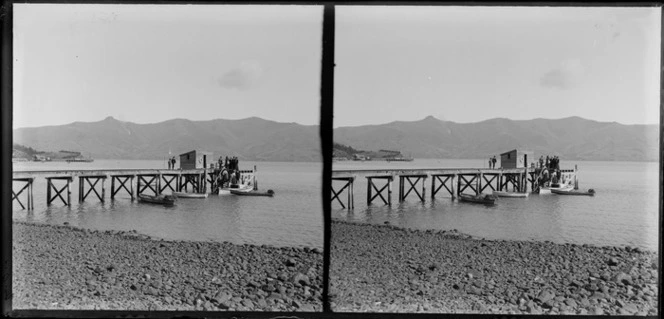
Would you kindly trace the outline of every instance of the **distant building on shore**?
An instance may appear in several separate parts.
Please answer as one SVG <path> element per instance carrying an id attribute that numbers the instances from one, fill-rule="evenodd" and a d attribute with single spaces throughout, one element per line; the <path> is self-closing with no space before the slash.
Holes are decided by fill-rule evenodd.
<path id="1" fill-rule="evenodd" d="M 204 168 L 214 162 L 213 156 L 213 152 L 206 152 L 202 151 L 192 150 L 192 151 L 185 153 L 179 155 L 180 159 L 180 169 L 186 170 L 187 169 L 200 169 Z"/>
<path id="2" fill-rule="evenodd" d="M 501 154 L 501 167 L 506 169 L 511 168 L 520 168 L 529 167 L 531 163 L 535 163 L 534 153 L 531 151 L 519 150 L 515 149 Z"/>

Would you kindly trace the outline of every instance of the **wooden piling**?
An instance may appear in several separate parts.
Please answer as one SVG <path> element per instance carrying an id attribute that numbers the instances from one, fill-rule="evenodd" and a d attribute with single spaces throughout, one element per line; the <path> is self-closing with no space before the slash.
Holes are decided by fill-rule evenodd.
<path id="1" fill-rule="evenodd" d="M 16 200 L 18 202 L 22 209 L 32 210 L 34 207 L 32 200 L 32 187 L 34 179 L 30 177 L 28 178 L 13 178 L 12 183 L 12 201 Z M 14 191 L 13 186 L 13 182 L 24 182 L 21 188 L 16 192 Z M 26 195 L 26 202 L 24 206 L 20 199 L 20 195 L 25 191 Z"/>
<path id="2" fill-rule="evenodd" d="M 28 203 L 29 207 L 30 210 L 34 210 L 34 200 L 33 187 L 33 183 L 34 179 L 31 178 L 29 189 L 29 194 L 28 192 L 29 200 L 28 198 L 29 204 Z"/>
<path id="3" fill-rule="evenodd" d="M 257 170 L 256 164 L 255 166 L 254 164 L 254 168 L 252 176 L 252 181 L 253 189 L 254 191 L 258 190 L 256 178 Z"/>
<path id="4" fill-rule="evenodd" d="M 426 175 L 423 179 L 422 184 L 422 192 L 421 201 L 425 202 L 426 190 L 426 177 L 427 179 Z"/>
<path id="5" fill-rule="evenodd" d="M 51 180 L 47 178 L 47 206 L 50 206 L 52 201 L 51 200 L 52 196 L 51 190 L 52 184 Z"/>
<path id="6" fill-rule="evenodd" d="M 414 191 L 421 201 L 425 201 L 426 179 L 429 176 L 425 174 L 411 174 L 407 175 L 400 175 L 400 187 L 403 194 L 400 198 L 400 201 L 403 201 L 411 191 Z M 421 179 L 423 184 L 422 187 L 422 195 L 418 191 L 416 185 Z M 406 191 L 405 184 L 405 180 L 410 184 Z M 411 178 L 417 178 L 413 184 Z"/>
<path id="7" fill-rule="evenodd" d="M 456 194 L 457 196 L 455 197 L 459 197 L 459 196 L 461 192 L 461 175 L 457 175 L 457 185 Z"/>
<path id="8" fill-rule="evenodd" d="M 84 195 L 84 182 L 82 177 L 79 177 L 79 181 L 78 190 L 79 197 L 78 199 L 79 203 L 83 201 Z"/>
<path id="9" fill-rule="evenodd" d="M 115 195 L 115 180 L 114 176 L 111 176 L 111 197 L 110 195 L 111 200 L 113 200 Z"/>
<path id="10" fill-rule="evenodd" d="M 52 177 L 46 177 L 47 183 L 47 206 L 50 206 L 53 201 L 54 201 L 56 197 L 61 199 L 62 202 L 67 206 L 71 206 L 71 192 L 70 185 L 73 178 L 72 176 L 56 176 Z M 52 180 L 65 180 L 66 184 L 59 189 L 56 188 Z M 67 199 L 65 199 L 61 194 L 66 191 Z M 55 190 L 56 193 L 53 197 L 51 189 Z"/>
<path id="11" fill-rule="evenodd" d="M 574 172 L 574 189 L 577 190 L 578 190 L 578 172 L 577 165 L 575 165 Z"/>
<path id="12" fill-rule="evenodd" d="M 393 176 L 389 175 L 373 175 L 371 176 L 366 176 L 367 182 L 367 205 L 370 205 L 376 197 L 380 197 L 384 204 L 391 205 L 391 198 L 390 193 L 391 191 L 390 186 Z M 374 179 L 384 179 L 386 183 L 379 190 L 374 181 Z M 387 195 L 388 199 L 386 200 L 382 193 L 387 189 Z M 372 194 L 374 189 L 377 194 Z"/>
<path id="13" fill-rule="evenodd" d="M 388 187 L 388 205 L 391 205 L 391 201 L 392 187 L 392 182 L 393 178 L 390 178 L 387 185 Z"/>
<path id="14" fill-rule="evenodd" d="M 104 198 L 105 194 L 105 188 L 104 184 L 107 177 L 106 175 L 92 175 L 94 176 L 81 175 L 79 178 L 79 202 L 83 202 L 92 191 L 102 203 L 106 200 Z M 101 180 L 101 195 L 96 191 L 96 186 Z M 89 184 L 90 188 L 86 193 L 85 188 L 85 183 Z M 94 183 L 90 182 L 90 180 L 94 180 Z"/>
<path id="15" fill-rule="evenodd" d="M 343 177 L 333 177 L 331 181 L 342 181 L 345 183 L 339 191 L 335 191 L 334 187 L 331 188 L 332 194 L 331 201 L 337 200 L 342 207 L 343 208 L 347 208 L 350 210 L 354 208 L 353 187 L 354 176 L 345 176 Z M 347 206 L 343 204 L 343 203 L 339 197 L 346 188 L 348 193 L 347 196 Z"/>

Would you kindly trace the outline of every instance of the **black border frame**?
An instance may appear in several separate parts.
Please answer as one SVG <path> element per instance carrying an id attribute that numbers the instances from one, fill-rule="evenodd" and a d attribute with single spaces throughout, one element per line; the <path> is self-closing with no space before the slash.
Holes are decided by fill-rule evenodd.
<path id="1" fill-rule="evenodd" d="M 657 2 L 624 2 L 614 3 L 578 2 L 574 3 L 555 1 L 513 3 L 491 2 L 477 2 L 393 1 L 389 2 L 369 1 L 344 2 L 330 1 L 287 1 L 283 2 L 257 1 L 184 1 L 180 0 L 168 1 L 163 0 L 145 1 L 138 0 L 122 1 L 114 0 L 105 2 L 91 0 L 57 1 L 40 0 L 34 1 L 23 1 L 3 0 L 0 10 L 0 32 L 2 36 L 0 90 L 0 122 L 1 138 L 0 179 L 2 190 L 2 214 L 0 218 L 0 229 L 2 268 L 2 288 L 0 292 L 2 315 L 16 317 L 85 317 L 96 318 L 133 316 L 138 317 L 167 318 L 177 317 L 196 318 L 208 317 L 259 318 L 286 318 L 309 317 L 332 318 L 377 318 L 396 317 L 401 318 L 415 316 L 419 318 L 457 317 L 461 318 L 480 317 L 529 317 L 528 315 L 474 314 L 356 313 L 331 313 L 328 295 L 330 262 L 331 220 L 331 178 L 332 164 L 335 30 L 335 6 L 511 6 L 520 7 L 543 6 L 576 7 L 653 7 L 662 9 L 662 4 Z M 223 5 L 277 5 L 282 4 L 323 6 L 323 17 L 320 107 L 320 135 L 323 160 L 322 191 L 324 225 L 323 312 L 243 312 L 161 311 L 59 310 L 13 310 L 11 302 L 12 290 L 12 228 L 10 191 L 11 187 L 12 164 L 10 158 L 12 141 L 13 89 L 12 81 L 13 41 L 13 3 L 117 4 L 158 4 L 175 5 L 180 4 Z M 664 52 L 661 37 L 664 32 L 664 14 L 662 14 L 660 37 L 660 100 L 659 217 L 658 224 L 660 239 L 664 228 L 662 210 L 664 203 L 662 192 L 664 181 L 664 147 L 662 142 L 664 138 Z M 659 261 L 658 271 L 661 277 L 662 253 L 662 245 L 660 240 L 658 251 Z M 658 313 L 662 314 L 662 302 L 658 306 Z M 658 296 L 662 292 L 660 283 L 658 290 Z M 589 316 L 564 316 L 568 318 Z"/>

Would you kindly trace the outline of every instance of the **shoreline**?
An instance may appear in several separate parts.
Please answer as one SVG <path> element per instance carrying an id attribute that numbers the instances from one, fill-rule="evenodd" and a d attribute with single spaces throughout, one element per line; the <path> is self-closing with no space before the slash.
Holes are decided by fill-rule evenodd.
<path id="1" fill-rule="evenodd" d="M 452 313 L 605 315 L 657 315 L 658 299 L 658 253 L 635 248 L 552 243 L 548 241 L 487 240 L 453 231 L 408 229 L 389 225 L 370 224 L 333 220 L 332 225 L 330 284 L 331 309 L 337 312 L 393 312 Z"/>
<path id="2" fill-rule="evenodd" d="M 477 235 L 472 235 L 467 233 L 461 232 L 456 229 L 432 229 L 408 227 L 395 225 L 388 221 L 383 222 L 383 224 L 365 222 L 361 221 L 352 221 L 341 219 L 337 219 L 333 217 L 332 219 L 332 223 L 344 224 L 360 226 L 368 225 L 372 226 L 385 227 L 395 230 L 399 230 L 411 232 L 419 232 L 433 234 L 443 234 L 447 236 L 484 241 L 509 242 L 514 242 L 531 243 L 535 242 L 546 243 L 550 243 L 556 245 L 572 245 L 580 247 L 590 247 L 625 250 L 624 249 L 656 254 L 656 250 L 649 249 L 642 247 L 624 245 L 620 246 L 612 245 L 598 245 L 585 243 L 563 242 L 555 242 L 551 240 L 531 238 L 529 239 L 513 239 L 489 238 Z"/>
<path id="3" fill-rule="evenodd" d="M 269 246 L 261 245 L 155 239 L 135 232 L 87 229 L 78 227 L 13 221 L 13 308 L 18 309 L 158 310 L 255 311 L 322 311 L 322 270 L 323 256 L 320 249 Z"/>

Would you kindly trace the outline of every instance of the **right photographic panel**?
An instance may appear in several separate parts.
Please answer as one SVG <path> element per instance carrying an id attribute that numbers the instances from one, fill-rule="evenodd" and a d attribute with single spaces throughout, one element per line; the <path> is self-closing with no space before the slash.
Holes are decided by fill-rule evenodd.
<path id="1" fill-rule="evenodd" d="M 334 146 L 331 204 L 330 308 L 336 312 L 455 313 L 575 315 L 658 315 L 658 290 L 660 103 L 661 7 L 581 7 L 337 6 L 335 23 Z"/>

